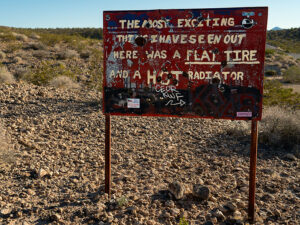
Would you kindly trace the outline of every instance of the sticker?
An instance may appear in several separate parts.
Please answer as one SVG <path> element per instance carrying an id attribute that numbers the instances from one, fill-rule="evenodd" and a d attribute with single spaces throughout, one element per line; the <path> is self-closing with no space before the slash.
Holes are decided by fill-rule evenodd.
<path id="1" fill-rule="evenodd" d="M 252 117 L 252 112 L 237 112 L 237 117 Z"/>
<path id="2" fill-rule="evenodd" d="M 134 98 L 127 98 L 127 108 L 140 108 L 140 99 Z"/>

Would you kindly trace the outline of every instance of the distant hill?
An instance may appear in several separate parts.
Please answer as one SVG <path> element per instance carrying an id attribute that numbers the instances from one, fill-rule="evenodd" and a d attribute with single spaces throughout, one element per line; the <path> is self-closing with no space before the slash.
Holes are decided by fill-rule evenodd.
<path id="1" fill-rule="evenodd" d="M 21 30 L 30 31 L 34 31 L 38 33 L 48 33 L 55 34 L 70 35 L 74 35 L 84 37 L 84 38 L 101 39 L 103 38 L 103 35 L 102 28 L 37 28 L 33 29 L 29 28 L 24 29 L 20 28 L 16 28 L 14 29 Z"/>
<path id="2" fill-rule="evenodd" d="M 290 28 L 292 29 L 272 30 L 267 32 L 267 42 L 268 44 L 282 48 L 284 51 L 294 53 L 300 53 L 300 28 Z"/>
<path id="3" fill-rule="evenodd" d="M 283 29 L 279 27 L 275 27 L 270 30 L 276 31 L 277 30 L 281 30 Z"/>

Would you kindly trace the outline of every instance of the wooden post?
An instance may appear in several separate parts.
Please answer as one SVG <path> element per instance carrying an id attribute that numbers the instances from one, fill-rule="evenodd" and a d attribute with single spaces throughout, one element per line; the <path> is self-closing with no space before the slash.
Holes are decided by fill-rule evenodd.
<path id="1" fill-rule="evenodd" d="M 111 127 L 110 116 L 109 114 L 105 114 L 105 194 L 106 192 L 109 196 L 110 198 L 111 192 Z"/>
<path id="2" fill-rule="evenodd" d="M 249 196 L 248 215 L 249 221 L 254 224 L 255 218 L 255 199 L 256 179 L 256 169 L 257 153 L 258 135 L 258 131 L 257 120 L 252 120 L 251 131 L 251 141 L 250 160 L 250 164 L 249 183 Z"/>

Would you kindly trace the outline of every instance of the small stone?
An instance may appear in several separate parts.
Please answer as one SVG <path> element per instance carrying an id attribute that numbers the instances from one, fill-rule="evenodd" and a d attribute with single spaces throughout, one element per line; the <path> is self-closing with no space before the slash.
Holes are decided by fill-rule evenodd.
<path id="1" fill-rule="evenodd" d="M 207 200 L 209 197 L 210 193 L 210 189 L 208 187 L 197 184 L 193 185 L 193 195 L 201 200 Z"/>
<path id="2" fill-rule="evenodd" d="M 215 218 L 219 218 L 217 219 L 221 221 L 225 220 L 225 217 L 223 213 L 218 209 L 216 209 L 213 213 L 212 211 L 212 216 L 217 217 Z"/>
<path id="3" fill-rule="evenodd" d="M 297 160 L 296 156 L 290 153 L 289 153 L 285 155 L 285 158 L 292 161 L 296 161 Z"/>
<path id="4" fill-rule="evenodd" d="M 236 211 L 237 207 L 237 205 L 231 202 L 229 202 L 227 203 L 223 206 L 229 209 L 229 211 L 233 212 Z"/>
<path id="5" fill-rule="evenodd" d="M 174 201 L 170 200 L 169 200 L 165 202 L 165 205 L 170 208 L 174 208 L 175 206 Z"/>
<path id="6" fill-rule="evenodd" d="M 12 212 L 12 208 L 8 207 L 4 207 L 6 208 L 2 208 L 0 212 L 2 215 L 7 216 Z"/>
<path id="7" fill-rule="evenodd" d="M 45 169 L 41 168 L 40 168 L 38 172 L 38 177 L 41 178 L 47 175 L 48 175 L 48 173 Z"/>
<path id="8" fill-rule="evenodd" d="M 59 214 L 56 213 L 52 215 L 51 218 L 55 221 L 60 221 L 61 217 Z"/>
<path id="9" fill-rule="evenodd" d="M 105 210 L 106 208 L 105 204 L 101 203 L 98 203 L 97 207 L 98 205 L 98 211 L 101 212 Z"/>
<path id="10" fill-rule="evenodd" d="M 233 218 L 236 220 L 242 220 L 242 216 L 241 212 L 237 211 L 235 211 L 233 215 Z"/>
<path id="11" fill-rule="evenodd" d="M 170 209 L 170 211 L 171 215 L 176 216 L 180 214 L 180 210 L 176 208 L 174 208 Z"/>
<path id="12" fill-rule="evenodd" d="M 135 215 L 136 213 L 137 212 L 135 207 L 133 205 L 132 207 L 128 207 L 126 211 L 127 211 L 128 214 Z"/>
<path id="13" fill-rule="evenodd" d="M 180 199 L 183 198 L 185 190 L 184 184 L 183 186 L 181 183 L 180 183 L 176 181 L 177 182 L 170 183 L 169 186 L 169 191 L 173 194 L 176 199 Z"/>

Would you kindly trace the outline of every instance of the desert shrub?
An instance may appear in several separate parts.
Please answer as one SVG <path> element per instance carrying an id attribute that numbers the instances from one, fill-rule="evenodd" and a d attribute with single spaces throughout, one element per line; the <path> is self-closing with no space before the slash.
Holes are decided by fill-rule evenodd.
<path id="1" fill-rule="evenodd" d="M 14 42 L 7 44 L 5 51 L 7 53 L 12 53 L 22 48 L 24 46 L 20 43 Z"/>
<path id="2" fill-rule="evenodd" d="M 292 83 L 296 84 L 294 83 L 300 84 L 300 66 L 292 66 L 286 71 L 285 72 L 283 76 L 283 81 L 288 83 Z"/>
<path id="3" fill-rule="evenodd" d="M 68 50 L 63 50 L 57 53 L 56 55 L 57 59 L 62 60 L 73 58 L 77 57 L 80 55 L 77 52 L 77 51 L 70 49 L 66 49 Z"/>
<path id="4" fill-rule="evenodd" d="M 229 135 L 236 136 L 234 137 L 241 136 L 239 137 L 245 136 L 250 134 L 250 128 L 249 124 L 245 121 L 239 120 L 233 120 L 226 128 L 226 133 Z"/>
<path id="5" fill-rule="evenodd" d="M 29 37 L 33 39 L 38 40 L 40 39 L 40 36 L 39 35 L 35 33 L 31 33 Z"/>
<path id="6" fill-rule="evenodd" d="M 263 104 L 267 106 L 271 106 L 278 105 L 284 106 L 296 109 L 300 109 L 300 94 L 292 91 L 294 90 L 290 88 L 283 88 L 281 83 L 279 81 L 269 80 L 265 80 L 264 87 L 264 95 Z"/>
<path id="7" fill-rule="evenodd" d="M 292 148 L 300 144 L 300 110 L 293 111 L 285 109 L 276 106 L 267 108 L 263 111 L 263 116 L 262 120 L 259 124 L 259 138 L 260 142 L 271 146 L 278 147 Z"/>
<path id="8" fill-rule="evenodd" d="M 121 208 L 127 205 L 128 203 L 128 199 L 125 197 L 127 196 L 123 196 L 117 199 L 117 206 Z"/>
<path id="9" fill-rule="evenodd" d="M 6 54 L 4 52 L 0 51 L 0 60 L 4 60 L 6 58 Z"/>
<path id="10" fill-rule="evenodd" d="M 181 217 L 179 221 L 179 225 L 189 225 L 189 222 L 184 218 L 186 217 Z"/>
<path id="11" fill-rule="evenodd" d="M 20 80 L 24 78 L 25 74 L 27 73 L 27 69 L 23 67 L 18 67 L 15 69 L 14 76 L 16 80 Z"/>
<path id="12" fill-rule="evenodd" d="M 90 57 L 90 52 L 86 50 L 84 52 L 83 50 L 80 54 L 80 56 L 82 59 L 86 59 Z"/>
<path id="13" fill-rule="evenodd" d="M 273 49 L 266 49 L 265 52 L 265 56 L 268 57 L 274 55 L 276 51 Z"/>
<path id="14" fill-rule="evenodd" d="M 12 83 L 14 82 L 14 78 L 12 74 L 9 72 L 5 66 L 0 66 L 0 83 Z"/>
<path id="15" fill-rule="evenodd" d="M 258 124 L 259 126 L 259 143 L 267 145 L 275 148 L 282 147 L 291 150 L 300 144 L 300 111 L 281 108 L 278 106 L 263 108 L 262 119 Z M 226 132 L 228 135 L 240 138 L 245 137 L 249 138 L 251 133 L 251 123 L 247 121 L 233 121 L 226 127 Z"/>
<path id="16" fill-rule="evenodd" d="M 46 48 L 47 47 L 43 44 L 39 42 L 29 42 L 31 43 L 27 43 L 24 47 L 24 49 L 28 50 L 32 49 L 33 50 L 45 50 Z"/>
<path id="17" fill-rule="evenodd" d="M 15 57 L 11 60 L 12 63 L 19 64 L 23 63 L 23 61 L 21 57 L 17 56 Z"/>
<path id="18" fill-rule="evenodd" d="M 45 50 L 38 50 L 34 51 L 32 55 L 37 58 L 39 59 L 43 59 L 48 58 L 51 56 L 50 52 Z"/>
<path id="19" fill-rule="evenodd" d="M 95 88 L 99 90 L 103 89 L 102 88 L 102 81 L 103 71 L 101 66 L 102 64 L 102 51 L 97 50 L 93 49 L 95 50 L 92 50 L 92 54 L 90 55 L 89 64 L 90 72 L 89 70 L 90 75 L 89 84 L 88 84 L 91 88 Z"/>
<path id="20" fill-rule="evenodd" d="M 5 32 L 1 32 L 0 35 L 0 39 L 5 42 L 16 41 L 16 37 L 13 35 L 11 31 L 3 31 Z"/>
<path id="21" fill-rule="evenodd" d="M 274 70 L 269 70 L 265 72 L 265 75 L 268 76 L 273 76 L 277 75 L 277 72 Z"/>
<path id="22" fill-rule="evenodd" d="M 73 89 L 77 89 L 81 86 L 79 84 L 74 82 L 70 77 L 64 76 L 59 76 L 54 78 L 50 81 L 49 85 L 57 88 Z"/>
<path id="23" fill-rule="evenodd" d="M 28 37 L 26 35 L 13 32 L 12 31 L 12 35 L 17 38 L 16 39 L 16 40 L 23 41 L 23 42 L 27 42 L 28 41 Z"/>
<path id="24" fill-rule="evenodd" d="M 55 63 L 54 61 L 41 61 L 39 65 L 35 68 L 31 69 L 28 73 L 25 74 L 24 79 L 34 84 L 39 85 L 47 85 L 54 78 L 60 76 L 66 76 L 72 78 L 74 78 L 74 73 L 68 69 L 62 64 Z"/>

